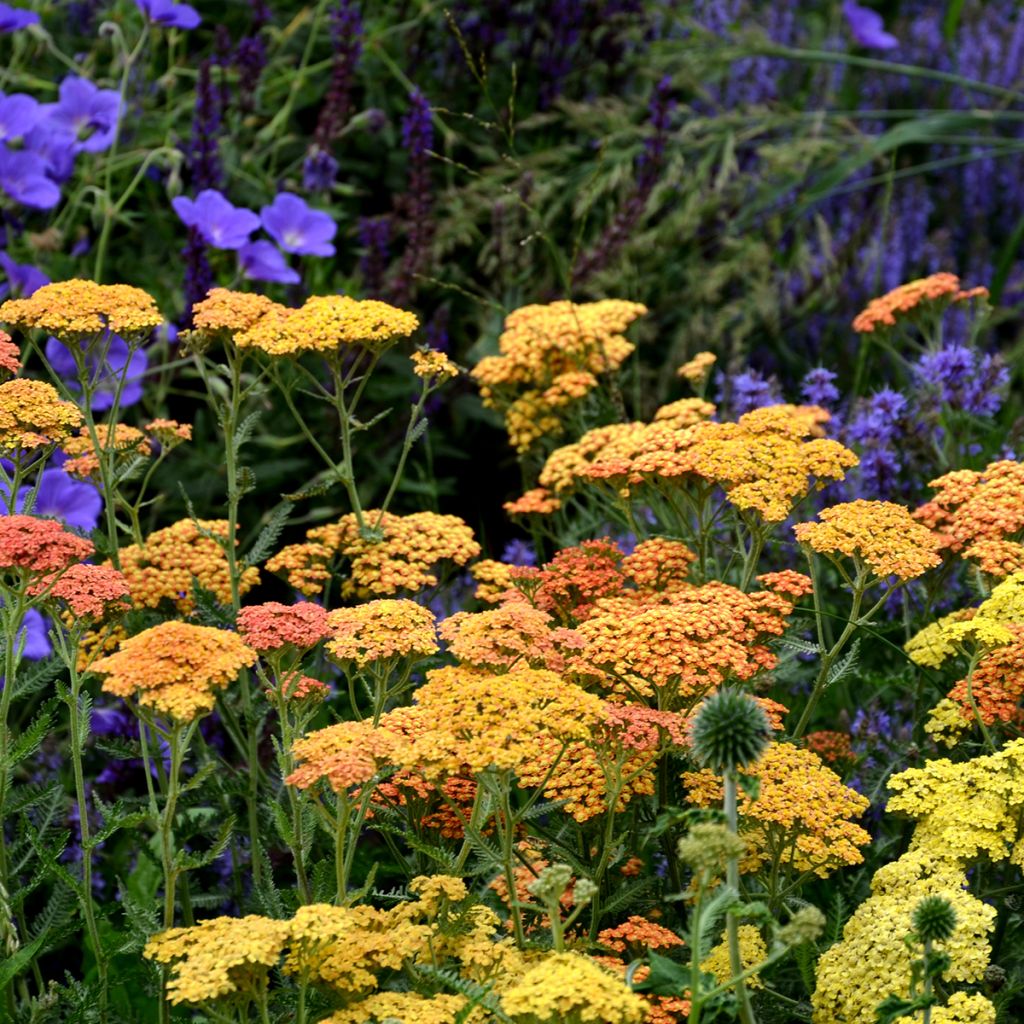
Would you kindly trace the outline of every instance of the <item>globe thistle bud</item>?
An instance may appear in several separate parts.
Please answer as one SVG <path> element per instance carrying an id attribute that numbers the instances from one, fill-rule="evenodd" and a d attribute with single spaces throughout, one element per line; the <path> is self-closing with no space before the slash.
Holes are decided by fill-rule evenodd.
<path id="1" fill-rule="evenodd" d="M 804 906 L 795 912 L 787 924 L 781 927 L 777 934 L 778 939 L 787 946 L 795 946 L 814 941 L 822 934 L 826 924 L 826 918 L 818 908 L 811 906 Z"/>
<path id="2" fill-rule="evenodd" d="M 749 694 L 739 690 L 722 689 L 706 699 L 698 710 L 692 732 L 692 749 L 697 762 L 719 774 L 723 774 L 757 762 L 769 742 L 771 731 L 765 711 Z"/>
<path id="3" fill-rule="evenodd" d="M 923 898 L 914 909 L 912 917 L 912 924 L 917 935 L 922 942 L 941 942 L 951 937 L 956 926 L 956 913 L 950 901 L 942 896 L 935 895 Z"/>
<path id="4" fill-rule="evenodd" d="M 725 825 L 710 823 L 695 824 L 678 843 L 677 850 L 679 858 L 696 873 L 706 873 L 716 877 L 724 876 L 728 860 L 741 858 L 746 851 L 746 845 L 740 837 L 729 830 Z"/>
<path id="5" fill-rule="evenodd" d="M 527 886 L 528 892 L 544 903 L 559 901 L 572 880 L 572 870 L 567 864 L 553 864 L 541 870 L 537 878 Z"/>

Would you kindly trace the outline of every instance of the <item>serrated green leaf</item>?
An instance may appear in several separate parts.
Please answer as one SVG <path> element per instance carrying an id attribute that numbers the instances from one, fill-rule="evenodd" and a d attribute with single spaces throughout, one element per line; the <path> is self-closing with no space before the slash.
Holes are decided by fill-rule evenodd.
<path id="1" fill-rule="evenodd" d="M 243 557 L 242 561 L 245 566 L 254 566 L 266 560 L 276 547 L 290 515 L 294 507 L 291 503 L 286 501 L 273 510 L 261 530 L 255 541 Z"/>

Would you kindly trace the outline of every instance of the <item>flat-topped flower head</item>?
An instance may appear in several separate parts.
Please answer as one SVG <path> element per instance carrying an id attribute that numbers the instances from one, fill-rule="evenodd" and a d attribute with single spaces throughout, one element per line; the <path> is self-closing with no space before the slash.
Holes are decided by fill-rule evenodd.
<path id="1" fill-rule="evenodd" d="M 182 443 L 192 440 L 193 425 L 166 418 L 158 418 L 146 424 L 144 429 L 151 439 L 165 449 L 172 449 Z"/>
<path id="2" fill-rule="evenodd" d="M 369 510 L 363 514 L 368 523 L 379 524 L 380 539 L 367 538 L 361 533 L 355 516 L 349 513 L 337 522 L 307 531 L 307 543 L 288 545 L 266 563 L 268 570 L 282 575 L 303 594 L 311 597 L 321 593 L 331 574 L 331 565 L 340 562 L 342 578 L 341 592 L 343 597 L 389 596 L 403 592 L 414 593 L 439 583 L 439 567 L 449 562 L 461 567 L 480 554 L 480 547 L 474 538 L 472 529 L 458 517 L 425 512 L 401 516 Z"/>
<path id="3" fill-rule="evenodd" d="M 171 966 L 166 995 L 167 1000 L 174 1005 L 185 1003 L 201 1004 L 237 994 L 252 998 L 264 986 L 272 967 L 276 966 L 291 935 L 292 922 L 251 915 L 239 918 L 219 917 L 203 921 L 193 927 L 172 929 L 151 936 L 142 954 L 145 958 Z"/>
<path id="4" fill-rule="evenodd" d="M 0 573 L 28 577 L 64 572 L 69 566 L 93 555 L 93 545 L 87 540 L 68 531 L 56 520 L 21 514 L 0 516 Z"/>
<path id="5" fill-rule="evenodd" d="M 0 454 L 7 454 L 60 443 L 74 432 L 82 422 L 82 413 L 76 405 L 62 400 L 53 386 L 45 382 L 22 378 L 16 378 L 0 384 Z"/>
<path id="6" fill-rule="evenodd" d="M 310 650 L 331 633 L 327 620 L 329 614 L 322 606 L 309 602 L 301 602 L 291 605 L 286 605 L 279 602 L 268 602 L 244 607 L 239 611 L 237 622 L 239 633 L 247 644 L 262 655 L 288 647 L 297 651 Z"/>
<path id="7" fill-rule="evenodd" d="M 272 310 L 286 312 L 286 308 L 277 304 L 263 294 L 240 292 L 218 287 L 210 290 L 205 298 L 193 306 L 192 313 L 193 334 L 207 337 L 232 336 L 237 333 L 247 331 Z"/>
<path id="8" fill-rule="evenodd" d="M 142 337 L 163 324 L 163 319 L 152 297 L 142 289 L 122 284 L 102 285 L 87 280 L 74 279 L 43 285 L 27 298 L 9 300 L 0 307 L 0 321 L 23 330 L 39 329 L 64 341 L 74 342 L 103 335 L 108 330 L 125 338 Z"/>
<path id="9" fill-rule="evenodd" d="M 49 578 L 43 578 L 29 587 L 29 594 L 40 596 L 41 602 L 52 603 L 66 607 L 77 620 L 102 620 L 109 615 L 126 611 L 130 607 L 128 583 L 122 573 L 110 566 L 81 563 L 69 567 L 64 571 Z"/>
<path id="10" fill-rule="evenodd" d="M 153 532 L 139 545 L 126 545 L 120 552 L 121 568 L 129 582 L 133 603 L 142 608 L 158 608 L 163 601 L 169 602 L 182 614 L 188 614 L 194 608 L 193 581 L 225 604 L 231 603 L 230 571 L 224 545 L 228 530 L 228 521 L 183 519 L 169 527 Z M 259 581 L 259 571 L 254 566 L 243 570 L 239 583 L 239 594 L 243 596 Z"/>
<path id="11" fill-rule="evenodd" d="M 12 340 L 9 334 L 0 329 L 0 380 L 5 376 L 17 376 L 21 369 L 21 362 L 20 349 Z"/>
<path id="12" fill-rule="evenodd" d="M 880 297 L 872 300 L 868 305 L 853 321 L 853 329 L 862 334 L 869 334 L 894 326 L 901 321 L 923 315 L 930 315 L 943 311 L 950 303 L 988 296 L 986 288 L 973 288 L 965 291 L 961 290 L 960 281 L 956 275 L 942 272 L 902 285 Z"/>
<path id="13" fill-rule="evenodd" d="M 312 296 L 301 307 L 294 309 L 279 307 L 272 308 L 249 328 L 235 334 L 235 341 L 240 349 L 256 348 L 270 356 L 296 356 L 309 352 L 333 356 L 355 345 L 382 352 L 400 339 L 410 336 L 419 326 L 418 318 L 413 314 L 378 300 L 357 300 L 347 295 Z"/>
<path id="14" fill-rule="evenodd" d="M 439 383 L 455 378 L 460 372 L 458 367 L 449 358 L 446 353 L 433 349 L 413 351 L 411 358 L 414 374 L 422 379 Z"/>
<path id="15" fill-rule="evenodd" d="M 101 689 L 127 700 L 134 699 L 143 707 L 181 721 L 189 721 L 212 710 L 216 700 L 216 694 L 236 679 L 243 668 L 255 663 L 257 655 L 235 632 L 171 620 L 157 625 L 122 641 L 117 651 L 92 663 L 91 670 L 106 677 Z"/>
<path id="16" fill-rule="evenodd" d="M 717 360 L 717 356 L 709 351 L 703 351 L 698 353 L 689 360 L 680 365 L 676 372 L 679 377 L 698 387 L 704 382 Z"/>
<path id="17" fill-rule="evenodd" d="M 429 609 L 407 599 L 380 599 L 330 612 L 327 617 L 331 637 L 325 645 L 330 656 L 343 665 L 351 663 L 360 668 L 379 662 L 389 663 L 403 659 L 417 660 L 431 656 L 438 651 L 435 616 Z"/>
<path id="18" fill-rule="evenodd" d="M 820 522 L 798 524 L 793 528 L 798 541 L 815 551 L 833 558 L 849 558 L 863 565 L 877 581 L 893 576 L 903 581 L 917 577 L 940 563 L 938 552 L 940 540 L 933 532 L 914 519 L 909 510 L 902 506 L 884 501 L 858 500 L 829 507 L 818 514 Z"/>
<path id="19" fill-rule="evenodd" d="M 85 479 L 99 475 L 101 454 L 113 454 L 119 462 L 126 462 L 134 458 L 152 456 L 152 448 L 145 434 L 137 428 L 120 424 L 99 424 L 95 430 L 100 444 L 100 452 L 97 451 L 88 429 L 83 426 L 77 435 L 64 441 L 61 446 L 66 457 L 63 467 L 64 471 L 72 476 Z"/>
<path id="20" fill-rule="evenodd" d="M 368 721 L 346 721 L 317 730 L 294 742 L 291 752 L 297 766 L 284 782 L 299 789 L 308 789 L 323 781 L 338 793 L 369 783 L 383 768 L 394 763 L 394 753 L 402 740 L 401 735 L 387 728 L 385 722 L 375 727 Z"/>

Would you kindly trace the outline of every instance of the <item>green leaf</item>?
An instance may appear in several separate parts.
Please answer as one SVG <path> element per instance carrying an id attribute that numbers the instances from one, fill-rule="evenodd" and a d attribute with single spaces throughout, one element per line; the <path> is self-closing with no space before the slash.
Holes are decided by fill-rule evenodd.
<path id="1" fill-rule="evenodd" d="M 28 727 L 19 735 L 9 751 L 7 767 L 12 768 L 36 752 L 50 731 L 54 718 L 53 710 L 57 700 L 50 700 L 42 707 Z"/>
<path id="2" fill-rule="evenodd" d="M 827 677 L 826 686 L 831 686 L 852 673 L 856 669 L 859 657 L 860 638 L 853 641 L 847 653 L 830 667 Z"/>
<path id="3" fill-rule="evenodd" d="M 207 850 L 193 853 L 182 850 L 177 851 L 174 860 L 175 867 L 182 871 L 193 870 L 207 866 L 220 858 L 224 853 L 231 839 L 235 824 L 234 816 L 229 816 L 222 825 L 215 840 Z"/>
<path id="4" fill-rule="evenodd" d="M 949 42 L 954 41 L 964 6 L 964 0 L 949 0 L 942 24 L 944 38 Z"/>
<path id="5" fill-rule="evenodd" d="M 5 957 L 0 963 L 0 989 L 4 988 L 26 968 L 31 965 L 46 939 L 46 933 L 40 935 L 27 945 L 23 946 L 14 953 Z"/>
<path id="6" fill-rule="evenodd" d="M 691 982 L 691 973 L 689 965 L 683 965 L 650 949 L 646 958 L 650 968 L 648 976 L 642 981 L 633 983 L 633 988 L 637 991 L 666 996 L 681 995 Z"/>
<path id="7" fill-rule="evenodd" d="M 243 556 L 242 561 L 245 566 L 254 566 L 266 560 L 276 547 L 290 515 L 294 507 L 291 502 L 285 501 L 276 507 L 271 513 L 252 546 Z"/>

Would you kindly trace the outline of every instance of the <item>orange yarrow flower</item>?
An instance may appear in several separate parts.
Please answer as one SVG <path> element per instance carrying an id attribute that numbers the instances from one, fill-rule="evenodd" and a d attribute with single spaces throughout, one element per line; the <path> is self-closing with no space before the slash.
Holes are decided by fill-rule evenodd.
<path id="1" fill-rule="evenodd" d="M 7 573 L 22 577 L 29 577 L 64 572 L 69 566 L 93 554 L 93 545 L 87 540 L 68 531 L 57 520 L 22 514 L 0 515 L 0 573 Z"/>
<path id="2" fill-rule="evenodd" d="M 149 457 L 153 454 L 150 443 L 142 430 L 120 423 L 112 426 L 100 424 L 96 427 L 97 437 L 100 443 L 100 451 L 104 453 L 113 452 L 120 458 Z M 77 435 L 64 441 L 61 447 L 67 457 L 63 465 L 64 470 L 71 475 L 86 479 L 100 473 L 100 454 L 94 445 L 87 427 L 83 426 Z"/>
<path id="3" fill-rule="evenodd" d="M 287 647 L 299 651 L 311 649 L 330 634 L 327 611 L 322 606 L 309 602 L 301 602 L 291 605 L 286 605 L 279 602 L 266 602 L 241 608 L 237 618 L 238 631 L 245 643 L 261 654 L 275 652 Z"/>
<path id="4" fill-rule="evenodd" d="M 853 329 L 859 333 L 867 334 L 896 325 L 898 321 L 921 311 L 929 313 L 944 310 L 950 303 L 988 295 L 988 290 L 982 287 L 961 291 L 959 277 L 950 273 L 937 273 L 900 286 L 880 297 L 872 300 L 868 305 L 852 322 Z"/>
<path id="5" fill-rule="evenodd" d="M 80 563 L 69 567 L 61 573 L 42 578 L 28 588 L 28 594 L 41 597 L 48 602 L 55 602 L 65 605 L 76 619 L 103 620 L 107 615 L 126 611 L 130 606 L 128 583 L 122 573 L 110 566 Z"/>
<path id="6" fill-rule="evenodd" d="M 257 655 L 235 632 L 171 620 L 145 630 L 121 642 L 118 651 L 93 662 L 91 670 L 106 677 L 101 689 L 124 699 L 135 699 L 141 706 L 180 721 L 190 721 L 213 710 L 217 693 L 237 678 L 242 669 L 255 663 Z"/>

